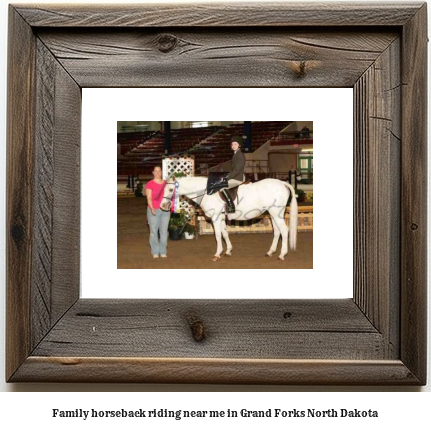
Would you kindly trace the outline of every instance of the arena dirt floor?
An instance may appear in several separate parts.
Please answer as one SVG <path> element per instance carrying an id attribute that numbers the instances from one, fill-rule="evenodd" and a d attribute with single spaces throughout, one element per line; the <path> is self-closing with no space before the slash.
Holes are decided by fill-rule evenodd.
<path id="1" fill-rule="evenodd" d="M 277 254 L 270 258 L 264 257 L 272 242 L 272 234 L 234 234 L 230 236 L 233 247 L 233 253 L 232 257 L 223 256 L 221 260 L 213 263 L 212 258 L 216 250 L 216 243 L 214 235 L 200 235 L 198 239 L 173 241 L 168 241 L 168 259 L 153 259 L 150 252 L 149 239 L 149 231 L 146 220 L 146 203 L 144 198 L 117 198 L 117 269 L 189 269 L 193 268 L 206 269 L 313 269 L 313 232 L 298 232 L 297 251 L 289 252 L 284 261 L 277 260 L 281 245 L 280 240 Z"/>

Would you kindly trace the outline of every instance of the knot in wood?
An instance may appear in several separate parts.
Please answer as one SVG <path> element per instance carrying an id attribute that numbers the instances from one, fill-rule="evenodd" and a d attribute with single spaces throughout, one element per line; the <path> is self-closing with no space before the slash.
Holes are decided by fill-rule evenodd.
<path id="1" fill-rule="evenodd" d="M 169 34 L 163 34 L 165 35 L 160 35 L 157 40 L 158 46 L 159 51 L 166 53 L 171 51 L 176 47 L 178 43 L 178 39 L 176 36 Z"/>
<path id="2" fill-rule="evenodd" d="M 306 66 L 307 66 L 305 61 L 301 61 L 297 66 L 296 70 L 296 74 L 298 78 L 303 78 L 306 74 Z"/>
<path id="3" fill-rule="evenodd" d="M 190 327 L 193 339 L 197 342 L 201 342 L 205 340 L 206 336 L 206 329 L 204 323 L 199 319 L 195 316 L 188 316 L 187 319 L 189 326 Z"/>
<path id="4" fill-rule="evenodd" d="M 418 225 L 416 223 L 412 223 L 411 226 L 411 230 L 417 230 L 418 229 Z"/>
<path id="5" fill-rule="evenodd" d="M 305 77 L 308 71 L 309 65 L 307 61 L 292 61 L 294 62 L 289 62 L 289 66 L 292 71 L 296 77 L 296 78 L 301 79 Z"/>
<path id="6" fill-rule="evenodd" d="M 16 244 L 20 245 L 23 241 L 25 237 L 25 230 L 24 226 L 20 223 L 15 223 L 11 228 L 11 233 L 12 237 Z"/>

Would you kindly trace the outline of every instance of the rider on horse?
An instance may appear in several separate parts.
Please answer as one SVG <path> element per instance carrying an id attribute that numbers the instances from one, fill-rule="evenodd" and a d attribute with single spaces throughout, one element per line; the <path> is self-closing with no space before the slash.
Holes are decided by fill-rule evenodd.
<path id="1" fill-rule="evenodd" d="M 245 176 L 244 174 L 246 158 L 245 157 L 241 150 L 241 146 L 243 142 L 242 138 L 239 136 L 235 136 L 231 138 L 231 147 L 234 152 L 231 168 L 230 172 L 227 177 L 228 183 L 228 187 L 222 190 L 222 192 L 226 199 L 227 203 L 227 213 L 235 213 L 235 206 L 233 201 L 227 189 L 233 188 L 238 186 L 245 181 Z"/>

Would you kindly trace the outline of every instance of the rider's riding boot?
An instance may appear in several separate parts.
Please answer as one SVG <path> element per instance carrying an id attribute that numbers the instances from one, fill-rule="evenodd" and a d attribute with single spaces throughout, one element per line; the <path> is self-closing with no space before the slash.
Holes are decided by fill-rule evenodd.
<path id="1" fill-rule="evenodd" d="M 222 192 L 226 199 L 227 203 L 227 213 L 234 213 L 235 211 L 235 207 L 234 203 L 231 198 L 230 195 L 226 189 L 225 188 Z"/>

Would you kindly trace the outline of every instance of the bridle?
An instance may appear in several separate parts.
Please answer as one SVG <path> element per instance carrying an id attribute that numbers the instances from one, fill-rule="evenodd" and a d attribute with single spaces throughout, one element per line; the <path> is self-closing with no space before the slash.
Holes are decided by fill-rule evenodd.
<path id="1" fill-rule="evenodd" d="M 163 196 L 162 200 L 165 199 L 172 201 L 174 196 L 172 193 L 172 197 L 168 198 L 170 197 Z M 168 182 L 164 185 L 175 185 L 175 183 L 168 183 Z"/>

